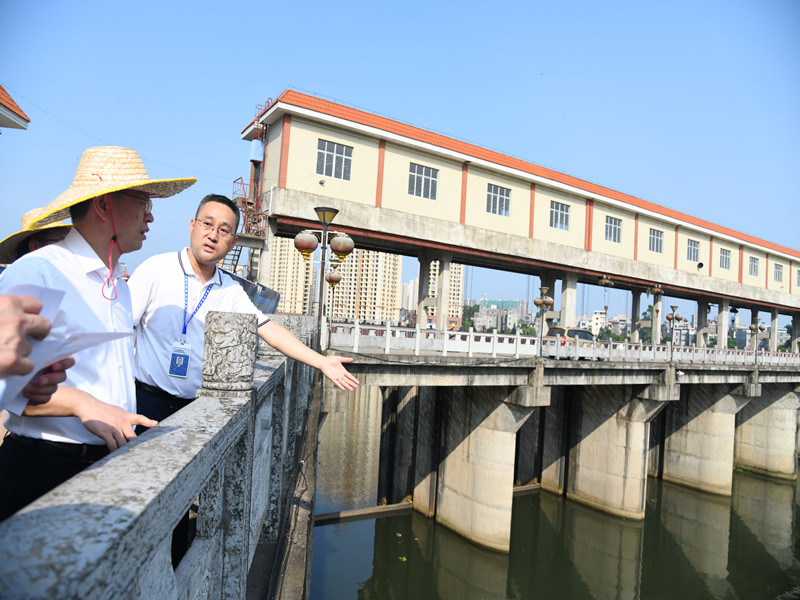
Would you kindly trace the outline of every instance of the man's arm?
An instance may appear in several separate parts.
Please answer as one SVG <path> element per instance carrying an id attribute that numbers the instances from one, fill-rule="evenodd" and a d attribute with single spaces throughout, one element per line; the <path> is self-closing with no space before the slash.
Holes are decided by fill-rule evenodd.
<path id="1" fill-rule="evenodd" d="M 52 395 L 58 389 L 58 384 L 63 383 L 66 379 L 66 370 L 75 365 L 75 360 L 71 357 L 67 357 L 43 369 L 22 389 L 21 393 L 32 405 L 41 404 L 48 401 Z"/>
<path id="2" fill-rule="evenodd" d="M 5 294 L 0 296 L 0 377 L 5 377 L 11 375 L 24 375 L 33 370 L 33 362 L 27 357 L 31 350 L 31 345 L 27 336 L 42 340 L 50 330 L 50 324 L 47 318 L 38 315 L 42 308 L 41 301 L 31 296 Z"/>
<path id="3" fill-rule="evenodd" d="M 79 418 L 86 429 L 103 440 L 111 451 L 115 450 L 136 437 L 133 425 L 155 426 L 157 422 L 142 415 L 131 413 L 121 408 L 100 401 L 90 395 L 75 388 L 64 386 L 59 386 L 48 402 L 36 405 L 30 404 L 24 409 L 24 415 L 32 417 L 53 416 L 74 416 Z"/>
<path id="4" fill-rule="evenodd" d="M 350 362 L 354 359 L 337 356 L 323 356 L 304 344 L 288 330 L 274 322 L 270 321 L 258 328 L 258 335 L 270 345 L 288 357 L 318 369 L 339 388 L 346 391 L 351 391 L 357 388 L 359 384 L 358 380 L 346 370 L 342 363 Z"/>

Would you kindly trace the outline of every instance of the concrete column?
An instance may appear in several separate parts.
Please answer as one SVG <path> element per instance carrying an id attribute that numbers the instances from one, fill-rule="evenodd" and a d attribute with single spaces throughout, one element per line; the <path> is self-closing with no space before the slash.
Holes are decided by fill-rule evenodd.
<path id="1" fill-rule="evenodd" d="M 680 402 L 671 404 L 666 413 L 666 428 L 664 446 L 664 462 L 663 479 L 708 492 L 729 496 L 731 492 L 736 414 L 750 401 L 750 397 L 730 392 L 727 386 L 709 385 L 686 386 Z"/>
<path id="2" fill-rule="evenodd" d="M 655 294 L 653 301 L 652 336 L 652 342 L 655 344 L 661 344 L 661 335 L 662 317 L 661 312 L 662 298 L 662 294 Z"/>
<path id="3" fill-rule="evenodd" d="M 431 292 L 430 269 L 432 260 L 430 256 L 423 254 L 419 256 L 419 283 L 417 303 L 417 322 L 420 329 L 425 329 L 427 325 L 427 312 L 426 308 L 429 304 L 431 296 Z"/>
<path id="4" fill-rule="evenodd" d="M 439 447 L 441 428 L 441 415 L 437 408 L 437 402 L 436 387 L 419 387 L 417 398 L 417 414 L 416 449 L 414 467 L 414 484 L 412 497 L 414 509 L 429 518 L 434 516 L 436 503 L 436 493 L 438 482 Z"/>
<path id="5" fill-rule="evenodd" d="M 717 348 L 723 349 L 727 348 L 727 343 L 729 328 L 729 321 L 730 317 L 729 310 L 729 300 L 721 300 L 718 306 L 717 335 Z"/>
<path id="6" fill-rule="evenodd" d="M 393 502 L 393 491 L 395 460 L 394 454 L 396 446 L 396 430 L 398 392 L 396 388 L 390 387 L 381 387 L 382 404 L 381 417 L 380 452 L 377 498 L 378 505 L 385 505 Z"/>
<path id="7" fill-rule="evenodd" d="M 792 352 L 796 353 L 800 353 L 800 314 L 796 314 L 792 316 L 792 331 L 791 346 Z"/>
<path id="8" fill-rule="evenodd" d="M 543 445 L 544 408 L 538 408 L 519 430 L 517 434 L 517 457 L 516 462 L 515 485 L 526 485 L 539 482 L 541 478 L 542 462 L 541 456 Z"/>
<path id="9" fill-rule="evenodd" d="M 504 402 L 514 390 L 504 387 L 459 387 L 442 389 L 444 433 L 438 478 L 436 521 L 477 544 L 502 552 L 508 552 L 510 543 L 516 432 L 533 412 L 533 407 L 522 407 Z"/>
<path id="10" fill-rule="evenodd" d="M 543 437 L 541 465 L 541 489 L 560 495 L 565 494 L 568 463 L 568 431 L 570 400 L 569 394 L 573 393 L 574 389 L 562 386 L 552 388 L 550 405 L 544 409 L 542 432 Z"/>
<path id="11" fill-rule="evenodd" d="M 697 306 L 698 313 L 697 324 L 696 347 L 707 347 L 707 333 L 703 331 L 707 326 L 708 322 L 709 303 L 705 301 L 698 301 Z"/>
<path id="12" fill-rule="evenodd" d="M 436 329 L 447 330 L 449 307 L 450 274 L 451 256 L 448 254 L 443 254 L 438 258 L 439 269 L 436 296 L 437 301 L 436 316 Z"/>
<path id="13" fill-rule="evenodd" d="M 265 233 L 265 238 L 259 259 L 258 278 L 257 282 L 269 288 L 270 282 L 271 256 L 270 254 L 273 243 L 276 238 L 276 234 L 277 222 L 271 220 L 267 220 L 267 227 Z"/>
<path id="14" fill-rule="evenodd" d="M 765 474 L 775 477 L 793 480 L 797 478 L 797 428 L 800 400 L 792 385 L 772 385 L 762 384 L 762 395 L 752 399 L 736 416 L 736 422 L 734 450 L 734 466 L 747 470 Z"/>
<path id="15" fill-rule="evenodd" d="M 774 352 L 777 351 L 778 345 L 778 330 L 779 326 L 778 321 L 778 309 L 773 308 L 771 312 L 771 316 L 769 344 L 769 349 Z"/>
<path id="16" fill-rule="evenodd" d="M 561 306 L 560 310 L 561 312 L 560 324 L 565 327 L 573 327 L 577 325 L 577 276 L 569 272 L 562 280 Z M 552 297 L 552 292 L 549 293 Z"/>
<path id="17" fill-rule="evenodd" d="M 644 518 L 646 502 L 647 460 L 651 421 L 668 403 L 661 401 L 635 397 L 631 386 L 585 386 L 580 388 L 570 425 L 569 472 L 566 489 L 568 498 L 621 517 L 640 520 Z"/>
<path id="18" fill-rule="evenodd" d="M 419 388 L 415 386 L 411 387 L 403 386 L 397 388 L 397 399 L 394 448 L 394 463 L 392 489 L 390 503 L 400 503 L 412 494 L 414 487 L 414 444 L 410 443 L 415 437 L 416 416 Z"/>
<path id="19" fill-rule="evenodd" d="M 641 316 L 641 292 L 637 290 L 632 290 L 632 306 L 631 325 L 630 338 L 631 342 L 636 343 L 640 342 L 640 332 L 641 328 L 640 324 Z"/>

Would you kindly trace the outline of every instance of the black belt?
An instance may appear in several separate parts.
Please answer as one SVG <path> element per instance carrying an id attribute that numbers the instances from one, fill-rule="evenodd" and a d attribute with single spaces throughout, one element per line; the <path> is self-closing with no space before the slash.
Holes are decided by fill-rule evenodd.
<path id="1" fill-rule="evenodd" d="M 7 434 L 10 438 L 24 445 L 31 447 L 36 451 L 41 451 L 83 461 L 92 462 L 98 461 L 106 456 L 110 453 L 106 445 L 78 444 L 79 443 L 58 442 L 21 436 L 9 431 Z"/>
<path id="2" fill-rule="evenodd" d="M 189 399 L 181 398 L 171 394 L 155 386 L 136 380 L 135 381 L 136 387 L 146 392 L 162 399 L 177 403 L 182 406 L 186 406 L 192 402 L 195 398 Z"/>

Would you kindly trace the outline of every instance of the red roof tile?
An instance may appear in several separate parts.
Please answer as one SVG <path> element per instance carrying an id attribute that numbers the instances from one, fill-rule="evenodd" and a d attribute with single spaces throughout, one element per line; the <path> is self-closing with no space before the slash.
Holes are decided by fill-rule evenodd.
<path id="1" fill-rule="evenodd" d="M 30 120 L 24 112 L 16 103 L 11 97 L 5 89 L 0 84 L 0 104 L 13 112 L 18 116 L 28 122 L 30 122 Z"/>
<path id="2" fill-rule="evenodd" d="M 633 207 L 646 210 L 690 224 L 752 244 L 800 258 L 800 252 L 687 214 L 544 167 L 488 149 L 367 112 L 313 96 L 287 89 L 277 98 L 265 108 L 264 113 L 280 102 L 372 127 L 494 163 L 565 184 L 584 191 L 620 201 Z"/>

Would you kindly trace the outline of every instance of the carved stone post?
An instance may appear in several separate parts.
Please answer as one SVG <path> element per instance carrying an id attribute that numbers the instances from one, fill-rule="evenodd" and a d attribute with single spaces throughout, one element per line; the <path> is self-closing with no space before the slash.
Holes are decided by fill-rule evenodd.
<path id="1" fill-rule="evenodd" d="M 242 434 L 227 453 L 223 466 L 222 515 L 223 526 L 222 561 L 222 598 L 241 598 L 245 596 L 250 554 L 249 528 L 251 499 L 254 427 L 253 406 L 253 378 L 257 347 L 257 321 L 254 315 L 217 312 L 210 312 L 206 317 L 206 323 L 203 358 L 203 384 L 197 396 L 215 397 L 221 401 L 248 405 L 249 411 Z"/>

